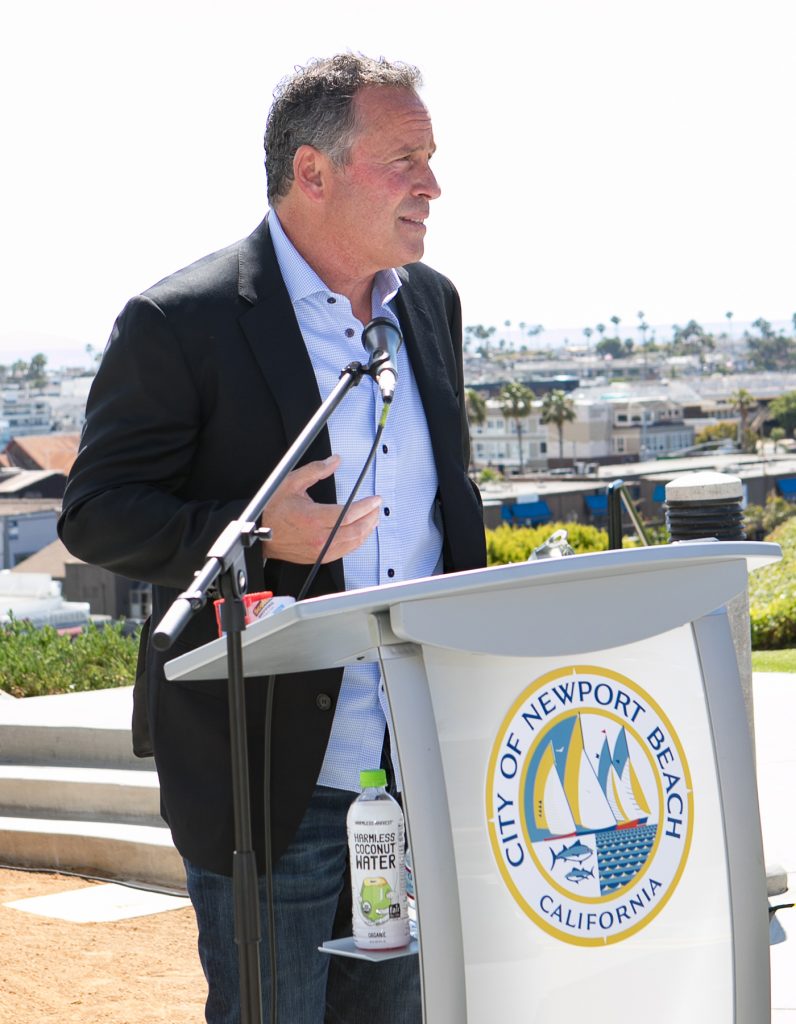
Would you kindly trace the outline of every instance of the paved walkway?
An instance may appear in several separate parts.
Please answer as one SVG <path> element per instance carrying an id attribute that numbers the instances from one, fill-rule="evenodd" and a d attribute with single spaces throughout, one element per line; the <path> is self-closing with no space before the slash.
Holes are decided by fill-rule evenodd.
<path id="1" fill-rule="evenodd" d="M 796 795 L 796 743 L 793 736 L 796 723 L 796 676 L 784 673 L 754 673 L 755 735 L 761 820 L 765 855 L 768 864 L 777 863 L 788 872 L 791 898 L 796 898 L 796 814 L 793 806 Z M 0 701 L 0 722 L 51 725 L 77 724 L 110 729 L 129 727 L 132 697 L 130 688 L 67 695 Z M 778 916 L 788 939 L 771 947 L 772 1005 L 772 1024 L 796 1024 L 796 909 L 780 911 Z"/>

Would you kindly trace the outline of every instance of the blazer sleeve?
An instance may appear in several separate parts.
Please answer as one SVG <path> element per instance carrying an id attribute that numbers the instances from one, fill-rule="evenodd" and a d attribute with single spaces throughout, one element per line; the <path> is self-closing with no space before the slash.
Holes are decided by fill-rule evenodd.
<path id="1" fill-rule="evenodd" d="M 202 398 L 189 361 L 160 307 L 151 299 L 141 295 L 128 303 L 115 325 L 90 393 L 79 453 L 68 480 L 58 530 L 65 547 L 82 559 L 128 577 L 170 587 L 185 588 L 224 526 L 245 507 L 245 498 L 232 497 L 225 501 L 183 496 L 182 489 L 189 478 L 202 421 Z"/>

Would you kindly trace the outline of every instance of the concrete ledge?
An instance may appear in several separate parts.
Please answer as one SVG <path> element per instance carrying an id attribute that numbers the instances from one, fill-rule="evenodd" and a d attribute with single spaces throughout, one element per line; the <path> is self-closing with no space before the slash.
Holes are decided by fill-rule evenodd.
<path id="1" fill-rule="evenodd" d="M 132 770 L 152 770 L 152 759 L 137 759 L 133 754 L 129 726 L 123 729 L 107 728 L 87 725 L 80 727 L 57 725 L 27 725 L 0 723 L 0 761 L 7 764 L 44 763 L 122 767 Z"/>
<path id="2" fill-rule="evenodd" d="M 160 801 L 158 780 L 155 772 L 89 767 L 66 767 L 50 765 L 0 765 L 0 813 L 52 818 L 95 817 L 165 827 L 160 817 Z"/>
<path id="3" fill-rule="evenodd" d="M 167 829 L 141 825 L 67 820 L 2 817 L 0 821 L 0 857 L 6 866 L 44 867 L 50 870 L 72 871 L 99 877 L 149 885 L 183 893 L 185 889 L 185 877 L 182 859 L 174 847 Z"/>

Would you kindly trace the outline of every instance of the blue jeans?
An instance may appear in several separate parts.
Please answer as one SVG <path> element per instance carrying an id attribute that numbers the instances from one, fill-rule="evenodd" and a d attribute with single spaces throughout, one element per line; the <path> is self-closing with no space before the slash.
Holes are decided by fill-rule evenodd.
<path id="1" fill-rule="evenodd" d="M 350 891 L 345 820 L 354 793 L 318 786 L 293 842 L 274 868 L 278 1024 L 373 1024 L 421 1024 L 422 1017 L 417 956 L 407 957 L 376 964 L 316 951 L 325 940 L 351 933 Z M 237 948 L 234 939 L 234 906 L 232 880 L 186 862 L 188 890 L 196 914 L 199 931 L 199 955 L 208 984 L 207 1024 L 240 1024 L 239 978 Z M 270 1024 L 270 985 L 264 879 L 259 879 L 262 938 L 260 950 L 264 1024 Z"/>

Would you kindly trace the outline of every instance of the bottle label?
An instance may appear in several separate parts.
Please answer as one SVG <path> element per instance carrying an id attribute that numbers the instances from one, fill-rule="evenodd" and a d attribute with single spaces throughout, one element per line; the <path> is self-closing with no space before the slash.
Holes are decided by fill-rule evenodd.
<path id="1" fill-rule="evenodd" d="M 384 815 L 384 803 L 379 800 L 378 817 L 370 816 L 374 806 L 359 805 L 349 819 L 349 842 L 351 869 L 354 937 L 357 944 L 369 948 L 387 948 L 405 946 L 409 939 L 404 868 L 404 821 L 399 807 L 396 814 Z"/>

